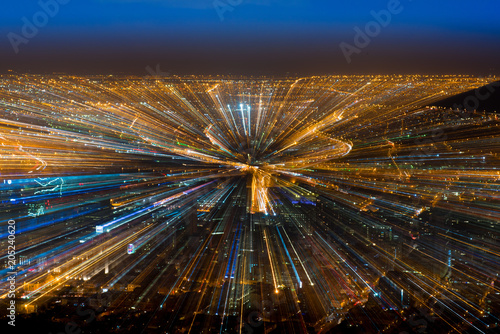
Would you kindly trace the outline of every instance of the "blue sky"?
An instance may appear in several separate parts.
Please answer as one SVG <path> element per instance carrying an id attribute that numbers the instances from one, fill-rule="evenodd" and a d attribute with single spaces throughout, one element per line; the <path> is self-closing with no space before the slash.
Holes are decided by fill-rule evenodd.
<path id="1" fill-rule="evenodd" d="M 140 72 L 147 66 L 159 64 L 173 73 L 244 72 L 261 70 L 265 72 L 333 73 L 374 72 L 456 72 L 499 73 L 498 59 L 500 55 L 500 0 L 462 1 L 400 0 L 400 13 L 392 15 L 390 24 L 382 28 L 359 53 L 352 54 L 349 63 L 339 46 L 342 42 L 354 45 L 355 26 L 363 30 L 369 22 L 375 20 L 370 13 L 387 9 L 389 1 L 367 0 L 338 1 L 270 0 L 231 0 L 217 0 L 219 5 L 228 4 L 222 20 L 214 5 L 214 0 L 71 0 L 60 7 L 58 13 L 39 29 L 35 36 L 20 44 L 16 53 L 7 34 L 12 33 L 22 36 L 23 16 L 33 22 L 33 16 L 42 9 L 37 1 L 12 1 L 0 14 L 1 56 L 4 60 L 1 69 L 13 68 L 17 70 L 48 71 L 92 71 L 93 66 L 98 71 Z"/>

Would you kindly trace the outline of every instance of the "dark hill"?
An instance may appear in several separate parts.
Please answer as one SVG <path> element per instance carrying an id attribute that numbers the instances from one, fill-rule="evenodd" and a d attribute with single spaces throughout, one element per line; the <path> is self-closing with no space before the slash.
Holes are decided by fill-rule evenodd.
<path id="1" fill-rule="evenodd" d="M 433 105 L 441 107 L 472 111 L 474 110 L 490 112 L 500 112 L 500 80 L 487 85 L 444 99 L 433 104 Z"/>

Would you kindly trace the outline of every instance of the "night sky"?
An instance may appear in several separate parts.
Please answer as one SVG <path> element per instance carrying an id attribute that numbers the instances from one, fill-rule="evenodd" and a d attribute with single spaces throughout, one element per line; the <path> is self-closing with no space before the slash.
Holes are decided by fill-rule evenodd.
<path id="1" fill-rule="evenodd" d="M 355 44 L 356 27 L 364 31 L 374 18 L 371 12 L 387 11 L 391 1 L 357 0 L 344 1 L 266 0 L 98 0 L 61 0 L 57 12 L 52 17 L 43 13 L 42 6 L 35 0 L 12 1 L 0 11 L 0 70 L 37 73 L 62 72 L 80 74 L 127 73 L 145 75 L 158 66 L 162 72 L 174 74 L 248 74 L 255 75 L 365 73 L 477 74 L 481 75 L 500 74 L 500 0 L 453 1 L 401 0 L 386 26 L 378 25 L 379 29 L 359 48 Z M 340 46 L 342 42 L 356 49 L 348 62 Z M 35 32 L 26 28 L 26 22 L 32 24 L 37 20 L 39 26 Z M 50 3 L 56 0 L 41 0 Z"/>

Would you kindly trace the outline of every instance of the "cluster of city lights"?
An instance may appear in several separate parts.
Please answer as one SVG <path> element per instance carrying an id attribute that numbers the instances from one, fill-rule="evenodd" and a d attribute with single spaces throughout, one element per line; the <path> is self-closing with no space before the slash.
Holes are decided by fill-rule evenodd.
<path id="1" fill-rule="evenodd" d="M 426 309 L 446 331 L 476 330 L 484 333 L 499 317 L 491 310 L 500 295 L 500 204 L 500 123 L 495 113 L 438 108 L 436 101 L 489 83 L 495 79 L 456 76 L 331 76 L 273 79 L 198 77 L 172 78 L 41 76 L 0 76 L 0 163 L 2 246 L 7 240 L 7 221 L 16 221 L 16 268 L 0 267 L 2 279 L 13 269 L 17 274 L 17 292 L 27 313 L 69 297 L 108 294 L 105 309 L 130 312 L 145 311 L 144 329 L 155 325 L 166 332 L 194 332 L 198 325 L 221 332 L 242 333 L 249 325 L 248 312 L 259 311 L 259 325 L 269 329 L 276 323 L 325 330 L 344 321 L 365 327 L 366 332 L 389 332 L 406 319 L 410 308 Z M 380 315 L 369 310 L 371 304 L 396 315 L 394 322 L 379 329 Z M 357 318 L 347 315 L 358 306 L 367 311 Z"/>

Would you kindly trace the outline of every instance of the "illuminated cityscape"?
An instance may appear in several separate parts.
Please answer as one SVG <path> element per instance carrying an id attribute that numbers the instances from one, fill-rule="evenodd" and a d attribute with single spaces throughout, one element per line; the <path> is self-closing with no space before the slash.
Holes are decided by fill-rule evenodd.
<path id="1" fill-rule="evenodd" d="M 17 327 L 56 333 L 492 333 L 498 330 L 500 309 L 500 122 L 496 111 L 478 109 L 476 105 L 500 89 L 499 77 L 458 75 L 391 75 L 253 76 L 200 76 L 62 75 L 8 74 L 0 76 L 0 212 L 1 236 L 0 303 L 3 311 L 15 300 Z M 463 95 L 458 104 L 451 108 L 441 101 Z M 7 253 L 15 230 L 15 259 Z"/>

